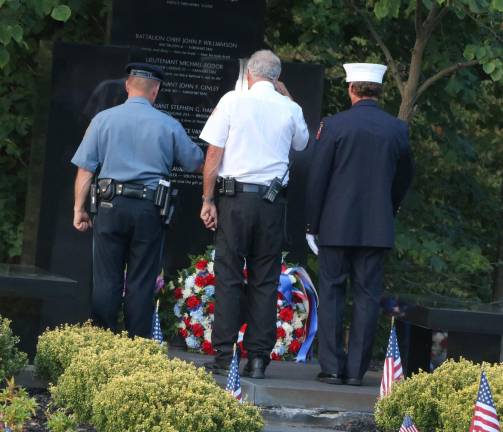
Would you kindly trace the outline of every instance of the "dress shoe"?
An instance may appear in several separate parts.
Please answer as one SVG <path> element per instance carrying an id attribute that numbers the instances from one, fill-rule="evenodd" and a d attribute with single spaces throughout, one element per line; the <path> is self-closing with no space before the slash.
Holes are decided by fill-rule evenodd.
<path id="1" fill-rule="evenodd" d="M 230 369 L 230 364 L 226 363 L 221 363 L 215 361 L 211 362 L 204 363 L 204 367 L 208 373 L 209 372 L 218 375 L 228 376 Z"/>
<path id="2" fill-rule="evenodd" d="M 344 382 L 346 385 L 357 386 L 361 386 L 362 382 L 362 379 L 358 378 L 345 378 Z"/>
<path id="3" fill-rule="evenodd" d="M 256 379 L 265 379 L 265 369 L 266 367 L 264 359 L 259 357 L 255 357 L 257 358 L 249 359 L 243 371 L 243 376 Z"/>
<path id="4" fill-rule="evenodd" d="M 331 384 L 335 384 L 339 385 L 344 383 L 342 379 L 339 375 L 321 372 L 317 375 L 317 380 L 324 383 Z"/>

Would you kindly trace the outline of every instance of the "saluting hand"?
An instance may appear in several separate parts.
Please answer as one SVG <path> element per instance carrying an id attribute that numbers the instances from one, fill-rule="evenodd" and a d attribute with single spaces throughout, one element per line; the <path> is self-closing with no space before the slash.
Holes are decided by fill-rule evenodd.
<path id="1" fill-rule="evenodd" d="M 282 95 L 292 99 L 292 98 L 284 83 L 281 81 L 276 81 L 274 84 L 275 90 Z"/>
<path id="2" fill-rule="evenodd" d="M 82 232 L 86 231 L 90 228 L 92 228 L 92 223 L 91 219 L 88 214 L 85 210 L 74 210 L 74 215 L 73 224 L 76 229 Z"/>
<path id="3" fill-rule="evenodd" d="M 214 202 L 209 202 L 205 201 L 203 203 L 201 212 L 200 216 L 206 228 L 215 231 L 217 227 L 217 219 L 218 219 L 216 206 L 215 206 Z"/>

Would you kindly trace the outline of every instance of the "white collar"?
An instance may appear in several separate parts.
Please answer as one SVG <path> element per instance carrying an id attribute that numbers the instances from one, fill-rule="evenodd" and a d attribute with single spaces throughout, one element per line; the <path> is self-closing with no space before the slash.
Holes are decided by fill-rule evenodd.
<path id="1" fill-rule="evenodd" d="M 274 84 L 268 81 L 259 81 L 255 83 L 254 83 L 250 89 L 250 90 L 259 89 L 270 89 L 274 90 Z"/>

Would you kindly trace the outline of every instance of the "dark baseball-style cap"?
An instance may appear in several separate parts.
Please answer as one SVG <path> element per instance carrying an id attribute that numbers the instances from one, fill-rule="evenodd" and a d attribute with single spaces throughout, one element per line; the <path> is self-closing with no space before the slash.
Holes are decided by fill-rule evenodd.
<path id="1" fill-rule="evenodd" d="M 145 63 L 130 63 L 126 65 L 126 71 L 129 76 L 137 77 L 159 81 L 165 81 L 165 76 L 164 71 L 160 67 L 153 65 Z"/>

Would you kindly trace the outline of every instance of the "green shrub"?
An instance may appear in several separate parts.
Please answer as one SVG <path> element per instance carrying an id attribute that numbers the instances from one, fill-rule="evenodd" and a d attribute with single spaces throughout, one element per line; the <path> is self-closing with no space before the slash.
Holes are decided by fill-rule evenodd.
<path id="1" fill-rule="evenodd" d="M 16 387 L 14 380 L 13 378 L 7 381 L 7 385 L 0 393 L 0 419 L 14 432 L 23 432 L 25 422 L 35 414 L 37 406 L 35 399 L 29 397 L 29 396 L 25 389 Z"/>
<path id="2" fill-rule="evenodd" d="M 213 380 L 199 380 L 194 375 L 194 370 L 185 363 L 184 368 L 170 371 L 166 370 L 157 373 L 147 370 L 140 371 L 132 375 L 114 378 L 97 393 L 93 401 L 93 425 L 102 432 L 135 432 L 139 430 L 151 431 L 161 424 L 171 425 L 169 430 L 199 432 L 257 432 L 262 430 L 263 422 L 258 409 L 248 404 L 241 404 L 227 392 L 217 386 Z"/>
<path id="3" fill-rule="evenodd" d="M 59 409 L 53 412 L 46 412 L 47 420 L 47 425 L 48 429 L 52 432 L 76 432 L 78 425 L 75 414 L 69 414 L 63 409 Z"/>
<path id="4" fill-rule="evenodd" d="M 446 362 L 432 373 L 421 372 L 402 382 L 395 385 L 391 394 L 378 402 L 375 408 L 375 417 L 378 428 L 384 432 L 389 432 L 398 430 L 405 414 L 410 415 L 420 431 L 464 432 L 468 429 L 479 385 L 481 370 L 481 366 L 462 359 L 458 362 L 450 360 Z M 503 412 L 503 364 L 491 365 L 484 364 L 482 368 L 486 371 L 498 412 Z"/>
<path id="5" fill-rule="evenodd" d="M 81 348 L 92 347 L 98 352 L 105 349 L 111 348 L 114 344 L 117 336 L 110 331 L 93 326 L 90 322 L 80 325 L 65 325 L 52 330 L 48 330 L 41 335 L 38 340 L 37 351 L 34 362 L 37 376 L 52 383 L 56 383 L 58 378 L 70 364 L 74 356 L 78 353 Z"/>
<path id="6" fill-rule="evenodd" d="M 98 351 L 93 347 L 81 348 L 59 379 L 56 385 L 49 388 L 54 401 L 59 406 L 69 409 L 76 414 L 77 418 L 80 422 L 89 422 L 91 418 L 91 409 L 92 399 L 97 391 L 112 378 L 116 376 L 131 374 L 138 370 L 145 368 L 160 372 L 167 361 L 167 357 L 163 349 L 157 342 L 147 339 L 137 338 L 133 340 L 126 337 L 116 336 L 112 348 Z"/>
<path id="7" fill-rule="evenodd" d="M 11 321 L 0 316 L 0 382 L 3 382 L 5 378 L 8 378 L 18 373 L 27 363 L 27 355 L 24 353 L 18 350 L 16 346 L 19 341 L 19 338 L 13 335 L 10 325 Z"/>

